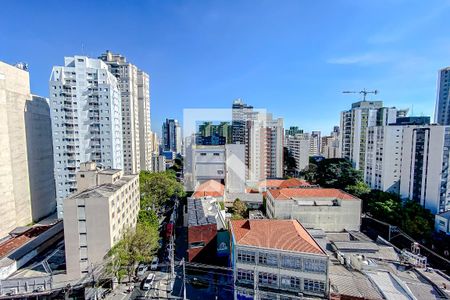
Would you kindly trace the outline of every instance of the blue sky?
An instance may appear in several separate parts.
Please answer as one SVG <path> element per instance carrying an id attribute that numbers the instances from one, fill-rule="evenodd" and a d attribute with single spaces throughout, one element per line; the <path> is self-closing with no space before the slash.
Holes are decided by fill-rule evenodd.
<path id="1" fill-rule="evenodd" d="M 24 61 L 30 65 L 32 92 L 47 97 L 50 72 L 53 65 L 62 65 L 64 56 L 80 54 L 96 57 L 106 49 L 123 54 L 133 63 L 151 75 L 152 127 L 159 132 L 164 117 L 182 118 L 184 108 L 230 108 L 233 99 L 240 98 L 256 107 L 264 108 L 285 119 L 285 127 L 297 125 L 308 130 L 321 130 L 327 133 L 339 122 L 339 112 L 358 99 L 357 95 L 342 95 L 343 90 L 377 89 L 381 92 L 375 99 L 384 101 L 387 106 L 413 107 L 416 115 L 433 115 L 435 101 L 437 69 L 450 65 L 450 1 L 381 0 L 375 1 L 349 0 L 315 1 L 53 1 L 17 1 L 2 2 L 2 15 L 0 19 L 0 59 L 9 63 Z"/>

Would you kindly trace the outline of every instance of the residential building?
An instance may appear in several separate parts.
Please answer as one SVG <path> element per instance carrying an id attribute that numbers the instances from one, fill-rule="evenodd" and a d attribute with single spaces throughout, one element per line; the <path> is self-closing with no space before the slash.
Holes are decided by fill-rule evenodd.
<path id="1" fill-rule="evenodd" d="M 214 124 L 211 122 L 205 122 L 199 126 L 199 128 L 196 139 L 196 144 L 201 145 L 223 145 L 231 143 L 232 129 L 230 122 L 220 122 L 220 124 Z"/>
<path id="2" fill-rule="evenodd" d="M 298 126 L 290 126 L 288 130 L 287 128 L 285 131 L 285 137 L 297 135 L 295 134 L 302 134 L 304 133 L 302 129 L 301 128 L 300 130 Z"/>
<path id="3" fill-rule="evenodd" d="M 247 115 L 253 111 L 253 106 L 248 105 L 244 103 L 241 99 L 236 99 L 238 100 L 233 101 L 232 108 L 232 143 L 237 144 L 245 144 L 246 128 L 246 124 L 248 117 Z"/>
<path id="4" fill-rule="evenodd" d="M 92 268 L 104 263 L 104 257 L 107 253 L 121 238 L 127 228 L 132 228 L 136 225 L 139 208 L 140 195 L 139 190 L 139 175 L 124 175 L 123 170 L 111 169 L 97 169 L 97 164 L 93 162 L 81 163 L 77 178 L 78 192 L 64 200 L 64 231 L 67 275 L 68 279 L 76 279 L 86 276 Z"/>
<path id="5" fill-rule="evenodd" d="M 403 117 L 397 117 L 395 125 L 430 125 L 430 117 L 428 116 L 407 116 Z"/>
<path id="6" fill-rule="evenodd" d="M 247 121 L 247 130 L 248 134 L 246 137 L 247 140 L 245 144 L 247 149 L 246 153 L 247 155 L 246 160 L 248 173 L 247 174 L 247 180 L 250 182 L 257 182 L 263 179 L 270 178 L 279 178 L 283 177 L 283 119 L 281 118 L 273 119 L 271 114 L 267 113 L 257 113 L 254 119 Z"/>
<path id="7" fill-rule="evenodd" d="M 209 180 L 215 180 L 225 185 L 227 192 L 245 192 L 245 170 L 244 145 L 235 144 L 231 144 L 216 146 L 207 146 L 187 144 L 184 168 L 186 190 L 191 191 L 195 190 L 198 185 Z"/>
<path id="8" fill-rule="evenodd" d="M 140 148 L 139 146 L 140 158 L 140 170 L 152 170 L 152 159 L 154 146 L 153 143 L 157 141 L 151 130 L 151 116 L 150 89 L 150 79 L 148 74 L 141 70 L 138 70 L 137 76 L 138 82 L 138 90 L 139 130 Z"/>
<path id="9" fill-rule="evenodd" d="M 108 50 L 98 58 L 109 66 L 109 70 L 117 79 L 118 87 L 120 92 L 121 104 L 123 147 L 123 169 L 126 174 L 137 174 L 140 170 L 140 143 L 139 126 L 140 128 L 138 113 L 139 113 L 138 104 L 138 68 L 127 61 L 126 57 L 119 54 L 114 54 Z"/>
<path id="10" fill-rule="evenodd" d="M 367 128 L 373 126 L 380 126 L 395 123 L 397 116 L 404 116 L 404 111 L 398 111 L 394 108 L 383 107 L 383 101 L 361 101 L 352 104 L 352 106 L 350 110 L 342 112 L 340 126 L 341 130 L 340 141 L 341 156 L 348 159 L 352 162 L 354 167 L 358 170 L 364 170 L 365 166 L 365 153 Z"/>
<path id="11" fill-rule="evenodd" d="M 49 85 L 50 102 L 52 125 L 56 193 L 58 217 L 63 218 L 63 200 L 76 191 L 76 172 L 79 168 L 81 162 L 94 161 L 106 168 L 123 169 L 123 153 L 121 100 L 119 86 L 116 78 L 109 70 L 107 65 L 99 59 L 92 59 L 85 56 L 76 56 L 72 57 L 65 57 L 64 66 L 57 66 L 53 67 Z"/>
<path id="12" fill-rule="evenodd" d="M 311 146 L 310 137 L 308 133 L 297 133 L 299 134 L 291 135 L 286 137 L 286 145 L 289 152 L 295 160 L 296 164 L 296 172 L 302 172 L 309 166 L 310 147 Z"/>
<path id="13" fill-rule="evenodd" d="M 328 257 L 325 252 L 301 224 L 296 220 L 279 220 L 254 219 L 250 220 L 233 220 L 228 224 L 231 237 L 231 266 L 233 270 L 235 289 L 234 287 L 235 299 L 303 299 L 307 297 L 327 298 L 329 290 L 328 285 Z"/>
<path id="14" fill-rule="evenodd" d="M 403 139 L 402 160 L 400 188 L 400 193 L 402 197 L 416 201 L 429 210 L 434 214 L 438 214 L 445 211 L 450 210 L 450 197 L 449 190 L 450 186 L 449 182 L 450 178 L 448 173 L 450 142 L 450 126 L 424 125 L 426 126 L 406 126 L 403 130 Z"/>
<path id="15" fill-rule="evenodd" d="M 164 172 L 166 169 L 166 159 L 164 155 L 154 155 L 152 158 L 152 164 L 153 172 Z"/>
<path id="16" fill-rule="evenodd" d="M 220 206 L 215 198 L 210 196 L 203 197 L 193 196 L 188 199 L 187 207 L 188 231 L 187 237 L 188 241 L 188 262 L 198 262 L 210 264 L 218 264 L 218 260 L 224 264 L 228 261 L 229 248 L 229 244 L 226 241 L 230 238 L 223 239 L 225 243 L 222 243 L 220 235 L 224 235 L 228 238 L 228 234 L 226 227 L 224 212 L 221 212 Z"/>
<path id="17" fill-rule="evenodd" d="M 310 146 L 309 155 L 312 156 L 317 156 L 321 154 L 321 132 L 319 131 L 312 131 L 311 135 L 310 136 Z"/>
<path id="18" fill-rule="evenodd" d="M 181 128 L 178 121 L 174 119 L 166 119 L 162 127 L 162 151 L 171 151 L 177 154 L 182 154 L 182 141 Z"/>
<path id="19" fill-rule="evenodd" d="M 322 137 L 321 142 L 321 155 L 328 159 L 331 158 L 339 158 L 341 157 L 340 148 L 340 144 L 339 140 L 340 132 L 339 126 L 334 126 L 333 130 L 329 136 L 326 136 Z"/>
<path id="20" fill-rule="evenodd" d="M 306 228 L 312 228 L 321 229 L 325 231 L 359 230 L 361 223 L 361 200 L 343 191 L 337 189 L 321 188 L 291 188 L 271 189 L 267 191 L 267 214 L 269 218 L 284 219 L 295 219 L 302 223 Z"/>
<path id="21" fill-rule="evenodd" d="M 435 118 L 434 122 L 441 125 L 450 125 L 450 104 L 449 91 L 450 85 L 449 87 L 450 77 L 450 67 L 447 67 L 440 70 L 439 71 L 437 85 L 437 93 L 435 111 Z"/>
<path id="22" fill-rule="evenodd" d="M 56 196 L 54 172 L 53 143 L 52 145 L 52 129 L 48 99 L 34 95 L 32 95 L 31 99 L 27 100 L 25 106 L 25 125 L 27 145 L 29 179 L 32 213 L 32 219 L 36 222 L 56 211 Z"/>
<path id="23" fill-rule="evenodd" d="M 394 193 L 399 194 L 400 190 L 400 184 L 402 164 L 403 132 L 404 126 L 398 125 L 391 125 L 387 126 L 375 126 L 367 128 L 367 137 L 366 154 L 364 174 L 364 180 L 371 188 Z"/>
<path id="24" fill-rule="evenodd" d="M 450 211 L 448 211 L 438 214 L 435 215 L 435 231 L 438 233 L 447 234 L 445 235 L 450 235 Z"/>
<path id="25" fill-rule="evenodd" d="M 27 151 L 27 144 L 25 111 L 27 103 L 31 98 L 30 88 L 29 73 L 25 70 L 0 62 L 0 143 L 2 146 L 2 151 L 0 151 L 0 203 L 3 211 L 0 223 L 0 238 L 7 236 L 9 232 L 19 226 L 23 226 L 32 222 L 32 210 L 30 194 L 29 175 Z"/>

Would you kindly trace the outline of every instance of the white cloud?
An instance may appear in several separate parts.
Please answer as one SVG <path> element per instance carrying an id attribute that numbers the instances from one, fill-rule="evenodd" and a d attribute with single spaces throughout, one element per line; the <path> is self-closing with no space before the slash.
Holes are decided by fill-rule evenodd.
<path id="1" fill-rule="evenodd" d="M 387 55 L 383 55 L 376 53 L 365 53 L 363 54 L 333 58 L 327 60 L 327 63 L 332 64 L 352 64 L 367 65 L 383 63 L 389 61 L 389 57 Z"/>

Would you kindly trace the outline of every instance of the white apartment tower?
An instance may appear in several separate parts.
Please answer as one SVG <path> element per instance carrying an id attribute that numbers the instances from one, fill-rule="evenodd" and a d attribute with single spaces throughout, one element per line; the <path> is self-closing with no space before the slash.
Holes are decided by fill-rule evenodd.
<path id="1" fill-rule="evenodd" d="M 139 69 L 134 65 L 127 61 L 126 57 L 119 54 L 114 54 L 108 50 L 98 58 L 107 64 L 111 73 L 117 78 L 121 95 L 121 102 L 123 137 L 123 161 L 125 174 L 137 174 L 141 169 L 146 170 L 151 170 L 151 157 L 149 157 L 150 139 L 150 107 L 149 78 L 148 74 Z"/>
<path id="2" fill-rule="evenodd" d="M 391 125 L 389 126 L 374 126 L 368 128 L 367 136 L 366 155 L 364 175 L 365 182 L 373 189 L 376 189 L 399 194 L 400 190 L 400 185 L 402 161 L 403 137 L 403 130 L 404 126 L 398 125 Z"/>
<path id="3" fill-rule="evenodd" d="M 292 155 L 295 160 L 296 164 L 296 172 L 300 172 L 304 171 L 309 164 L 310 148 L 310 137 L 308 133 L 299 133 L 294 135 L 290 135 L 286 137 L 286 145 L 290 154 Z"/>
<path id="4" fill-rule="evenodd" d="M 92 161 L 106 168 L 123 169 L 123 150 L 121 100 L 119 87 L 116 77 L 109 71 L 108 67 L 102 60 L 89 58 L 85 56 L 65 57 L 64 66 L 57 66 L 53 67 L 49 84 L 50 106 L 52 123 L 56 193 L 58 217 L 63 218 L 63 200 L 71 194 L 76 191 L 76 172 L 79 168 L 81 162 Z"/>
<path id="5" fill-rule="evenodd" d="M 364 170 L 365 164 L 365 153 L 367 128 L 373 126 L 380 126 L 395 123 L 397 115 L 397 109 L 384 107 L 382 101 L 361 101 L 352 104 L 352 108 L 350 110 L 341 112 L 341 120 L 340 125 L 341 131 L 340 140 L 341 156 L 350 160 L 355 168 L 359 170 Z"/>
<path id="6" fill-rule="evenodd" d="M 406 126 L 403 130 L 403 145 L 401 174 L 400 193 L 402 197 L 416 201 L 429 210 L 434 214 L 440 213 L 450 209 L 450 196 L 449 192 L 450 184 L 449 170 L 450 132 L 450 126 L 424 125 L 426 126 Z"/>

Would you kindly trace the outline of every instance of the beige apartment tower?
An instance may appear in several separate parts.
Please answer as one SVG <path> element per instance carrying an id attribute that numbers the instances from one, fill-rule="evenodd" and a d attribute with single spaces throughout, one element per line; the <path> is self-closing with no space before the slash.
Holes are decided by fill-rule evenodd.
<path id="1" fill-rule="evenodd" d="M 19 68 L 0 62 L 0 144 L 2 148 L 0 152 L 0 204 L 2 208 L 2 214 L 0 220 L 0 238 L 4 237 L 17 226 L 23 226 L 31 223 L 32 219 L 28 167 L 26 134 L 25 123 L 25 108 L 27 100 L 31 99 L 29 79 L 29 73 Z"/>
<path id="2" fill-rule="evenodd" d="M 87 275 L 91 269 L 96 267 L 103 262 L 104 257 L 107 253 L 120 239 L 126 229 L 135 227 L 139 210 L 139 175 L 124 175 L 122 170 L 112 169 L 98 169 L 96 164 L 92 162 L 80 164 L 80 169 L 77 173 L 77 187 L 78 193 L 64 200 L 64 228 L 67 276 L 69 280 L 78 279 Z"/>

